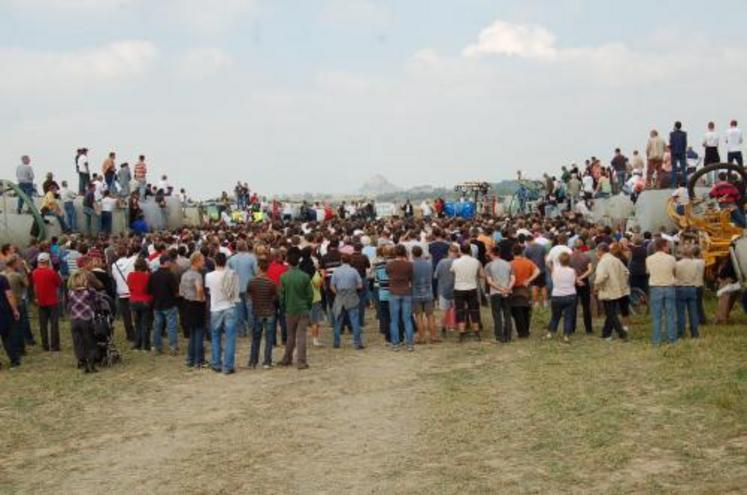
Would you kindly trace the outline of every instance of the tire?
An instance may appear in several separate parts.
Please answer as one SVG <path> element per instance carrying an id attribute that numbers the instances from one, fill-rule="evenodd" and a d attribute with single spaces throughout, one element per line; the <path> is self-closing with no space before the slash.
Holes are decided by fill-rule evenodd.
<path id="1" fill-rule="evenodd" d="M 741 195 L 740 204 L 744 204 L 745 200 L 745 189 L 747 186 L 747 173 L 744 168 L 736 164 L 724 163 L 719 163 L 706 166 L 695 172 L 689 179 L 687 189 L 690 200 L 696 200 L 695 189 L 698 179 L 703 176 L 716 171 L 727 171 L 735 173 L 741 177 L 741 181 L 735 184 L 739 190 Z"/>

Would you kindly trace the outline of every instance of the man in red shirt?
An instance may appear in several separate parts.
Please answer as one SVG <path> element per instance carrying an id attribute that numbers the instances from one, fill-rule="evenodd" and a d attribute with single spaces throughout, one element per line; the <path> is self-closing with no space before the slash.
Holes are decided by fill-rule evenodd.
<path id="1" fill-rule="evenodd" d="M 729 181 L 729 175 L 725 172 L 720 172 L 718 176 L 718 180 L 711 189 L 709 196 L 717 200 L 721 209 L 731 211 L 731 219 L 734 224 L 743 228 L 747 227 L 747 222 L 745 218 L 745 214 L 741 202 L 741 192 L 734 184 Z"/>
<path id="2" fill-rule="evenodd" d="M 59 304 L 58 293 L 63 284 L 62 278 L 50 265 L 50 257 L 48 253 L 42 252 L 37 257 L 38 266 L 32 273 L 33 284 L 37 302 L 39 306 L 38 310 L 42 345 L 45 351 L 60 352 L 59 322 Z M 50 340 L 50 325 L 51 327 L 51 343 Z"/>
<path id="3" fill-rule="evenodd" d="M 280 277 L 289 269 L 285 261 L 285 250 L 273 250 L 271 253 L 271 262 L 267 271 L 267 277 L 275 283 L 276 287 L 280 287 Z M 277 325 L 280 324 L 281 334 L 281 340 L 284 346 L 287 338 L 287 324 L 285 316 L 285 308 L 280 307 L 279 300 L 276 303 L 276 316 L 272 330 L 273 342 L 277 346 Z"/>

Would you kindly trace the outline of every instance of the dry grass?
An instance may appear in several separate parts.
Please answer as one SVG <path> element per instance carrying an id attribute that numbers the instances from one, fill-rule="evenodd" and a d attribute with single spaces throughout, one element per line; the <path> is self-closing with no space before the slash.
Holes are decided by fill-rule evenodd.
<path id="1" fill-rule="evenodd" d="M 0 372 L 0 493 L 406 493 L 682 493 L 738 493 L 747 485 L 747 340 L 743 315 L 733 327 L 704 327 L 702 339 L 652 349 L 644 321 L 637 321 L 631 343 L 605 342 L 596 337 L 577 336 L 571 345 L 541 341 L 539 327 L 547 314 L 538 314 L 532 339 L 502 347 L 488 342 L 419 347 L 414 354 L 390 352 L 370 330 L 367 351 L 315 349 L 310 353 L 311 370 L 242 371 L 230 378 L 207 371 L 186 371 L 182 358 L 125 352 L 126 364 L 90 377 L 74 370 L 68 337 L 60 359 L 34 351 L 20 370 Z M 249 340 L 240 338 L 238 363 L 246 361 Z"/>

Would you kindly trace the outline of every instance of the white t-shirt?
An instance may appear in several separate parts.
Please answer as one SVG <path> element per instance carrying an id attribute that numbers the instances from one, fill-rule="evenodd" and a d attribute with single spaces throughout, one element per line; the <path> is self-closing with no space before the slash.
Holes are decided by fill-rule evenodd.
<path id="1" fill-rule="evenodd" d="M 88 174 L 89 172 L 89 168 L 87 155 L 82 155 L 82 154 L 77 157 L 77 158 L 76 162 L 78 170 L 79 173 L 83 173 Z"/>
<path id="2" fill-rule="evenodd" d="M 480 268 L 480 263 L 476 258 L 469 256 L 463 255 L 453 261 L 450 270 L 455 274 L 454 285 L 454 289 L 462 291 L 474 290 L 477 289 L 477 280 Z"/>
<path id="3" fill-rule="evenodd" d="M 735 127 L 730 127 L 726 132 L 725 140 L 726 144 L 727 152 L 736 152 L 741 151 L 741 146 L 743 141 L 743 137 L 742 132 L 739 128 Z"/>
<path id="4" fill-rule="evenodd" d="M 130 296 L 127 280 L 128 274 L 134 271 L 134 266 L 137 256 L 135 256 L 128 258 L 120 258 L 114 263 L 112 265 L 111 273 L 116 285 L 116 289 L 117 295 L 121 298 L 126 298 Z"/>
<path id="5" fill-rule="evenodd" d="M 104 191 L 106 187 L 103 181 L 95 181 L 95 188 L 94 193 L 96 202 L 97 201 L 101 201 L 101 200 L 103 196 L 103 191 Z"/>
<path id="6" fill-rule="evenodd" d="M 215 270 L 215 271 L 208 273 L 205 278 L 205 288 L 209 291 L 210 303 L 210 312 L 216 312 L 230 309 L 234 306 L 235 302 L 226 298 L 222 287 L 225 270 Z"/>
<path id="7" fill-rule="evenodd" d="M 718 147 L 720 138 L 718 134 L 714 131 L 709 131 L 705 133 L 704 140 L 704 145 L 707 147 Z"/>
<path id="8" fill-rule="evenodd" d="M 168 192 L 170 185 L 167 181 L 163 180 L 160 180 L 158 184 L 158 189 L 162 189 L 164 192 L 164 193 Z"/>
<path id="9" fill-rule="evenodd" d="M 548 253 L 546 257 L 546 263 L 552 263 L 554 267 L 557 263 L 558 256 L 564 252 L 572 255 L 572 251 L 567 245 L 559 244 L 552 247 Z"/>
<path id="10" fill-rule="evenodd" d="M 584 192 L 589 193 L 593 193 L 594 191 L 594 180 L 592 176 L 590 175 L 586 175 L 582 178 L 583 190 Z"/>
<path id="11" fill-rule="evenodd" d="M 535 237 L 534 241 L 538 244 L 545 246 L 551 242 L 546 238 L 544 236 L 540 235 L 541 236 Z"/>
<path id="12" fill-rule="evenodd" d="M 116 198 L 110 197 L 104 197 L 101 201 L 101 210 L 104 212 L 113 212 L 116 207 L 118 201 Z"/>
<path id="13" fill-rule="evenodd" d="M 575 284 L 576 278 L 576 271 L 572 268 L 558 265 L 554 267 L 552 274 L 553 289 L 552 290 L 551 296 L 556 297 L 571 296 L 576 294 L 576 288 Z"/>

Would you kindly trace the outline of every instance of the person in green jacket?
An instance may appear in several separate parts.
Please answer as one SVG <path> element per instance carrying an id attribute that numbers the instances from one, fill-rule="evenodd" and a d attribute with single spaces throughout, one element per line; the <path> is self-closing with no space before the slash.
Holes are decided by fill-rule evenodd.
<path id="1" fill-rule="evenodd" d="M 313 298 L 313 290 L 310 277 L 298 267 L 302 252 L 295 246 L 288 251 L 287 259 L 290 269 L 280 277 L 280 296 L 281 306 L 285 308 L 287 325 L 287 338 L 284 355 L 278 366 L 289 366 L 293 364 L 293 353 L 297 347 L 296 362 L 298 370 L 308 368 L 306 348 L 306 338 Z"/>

